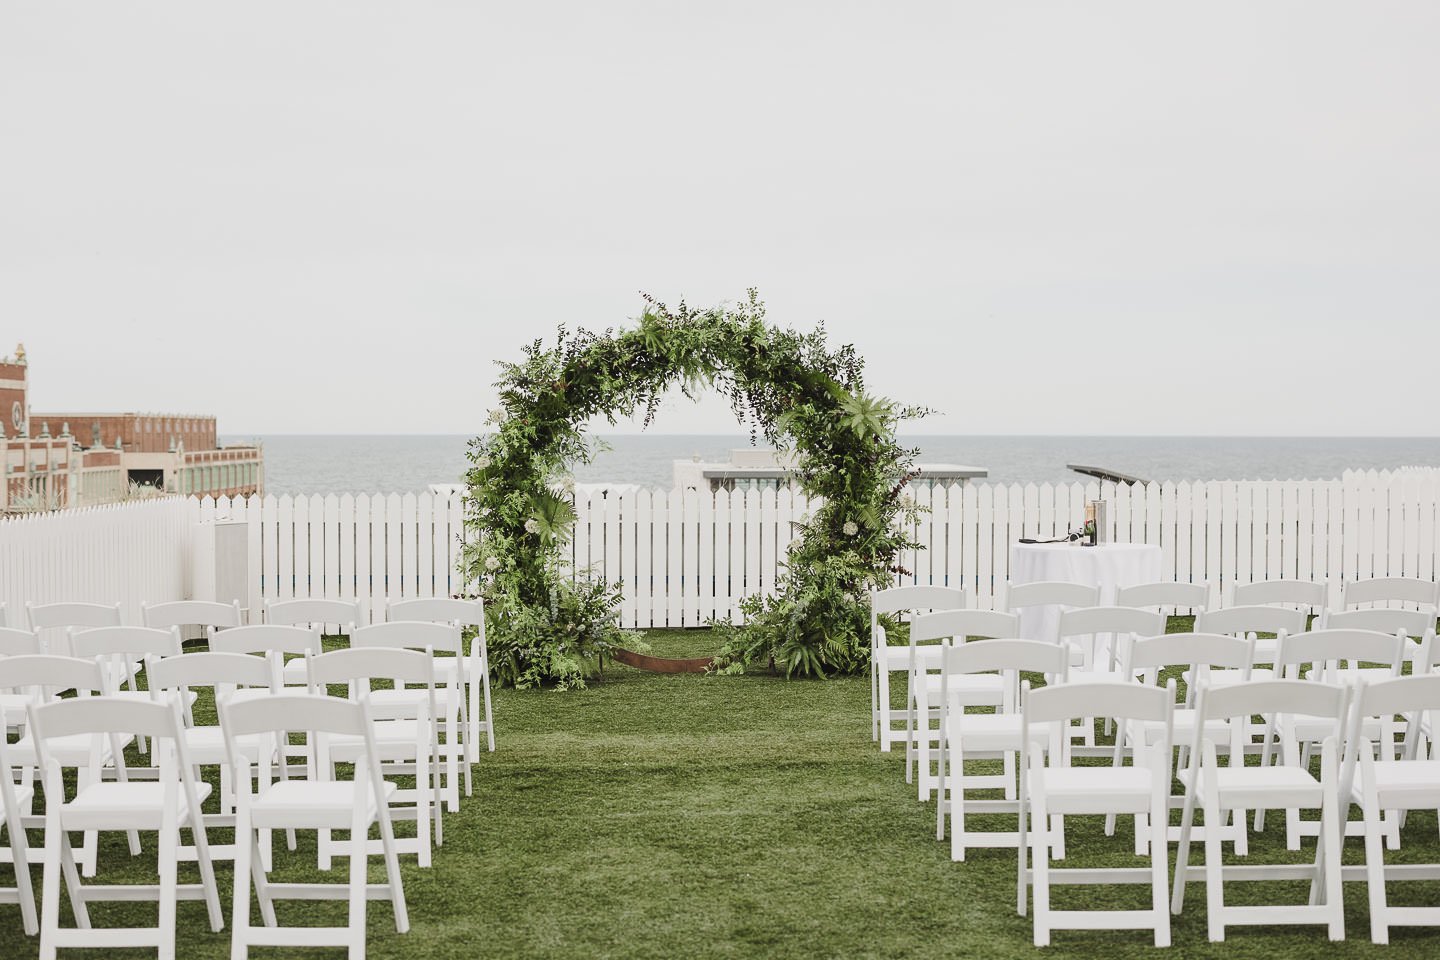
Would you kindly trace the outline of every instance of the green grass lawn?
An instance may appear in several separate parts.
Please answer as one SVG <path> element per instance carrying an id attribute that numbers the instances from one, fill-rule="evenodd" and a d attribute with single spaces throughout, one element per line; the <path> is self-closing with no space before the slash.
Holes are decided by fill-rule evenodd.
<path id="1" fill-rule="evenodd" d="M 934 804 L 921 804 L 903 781 L 903 754 L 882 754 L 870 740 L 866 679 L 788 682 L 763 674 L 739 677 L 655 676 L 607 664 L 603 680 L 575 693 L 499 691 L 496 695 L 498 753 L 485 756 L 476 771 L 476 795 L 445 819 L 446 842 L 427 871 L 402 858 L 413 930 L 397 936 L 387 903 L 370 904 L 370 955 L 379 958 L 567 957 L 1033 957 L 1031 923 L 1015 914 L 1015 857 L 1006 850 L 972 850 L 966 864 L 951 863 L 948 845 L 934 841 Z M 1174 929 L 1175 949 L 1185 957 L 1440 956 L 1440 930 L 1394 930 L 1389 948 L 1370 945 L 1363 884 L 1346 884 L 1347 942 L 1329 945 L 1322 928 L 1232 928 L 1224 945 L 1205 941 L 1204 885 L 1194 884 Z M 1148 932 L 1060 932 L 1045 957 L 1155 956 Z M 1108 839 L 1086 818 L 1074 818 L 1067 865 L 1129 862 L 1129 825 Z M 229 932 L 209 933 L 202 904 L 184 901 L 179 908 L 181 957 L 228 957 Z M 16 906 L 0 905 L 0 959 L 36 956 L 37 941 L 23 936 Z M 655 655 L 696 655 L 714 649 L 708 633 L 650 633 Z M 1435 816 L 1413 816 L 1406 832 L 1405 857 L 1440 857 Z M 103 847 L 100 880 L 137 882 L 142 876 L 117 835 Z M 313 839 L 294 855 L 277 845 L 278 864 L 292 877 L 313 876 Z M 318 922 L 343 923 L 344 904 L 282 906 L 282 920 L 304 910 Z M 153 915 L 153 908 L 125 905 L 94 912 L 98 922 Z M 1269 834 L 1252 840 L 1253 853 L 1267 856 L 1284 841 L 1277 817 Z M 1148 887 L 1096 894 L 1106 904 L 1144 903 Z M 1413 885 L 1404 902 L 1440 902 L 1440 884 Z M 219 866 L 223 902 L 229 915 L 230 866 Z M 1360 862 L 1360 843 L 1347 842 L 1347 862 Z M 255 956 L 285 956 L 287 951 L 256 951 Z M 343 882 L 344 860 L 333 875 Z"/>

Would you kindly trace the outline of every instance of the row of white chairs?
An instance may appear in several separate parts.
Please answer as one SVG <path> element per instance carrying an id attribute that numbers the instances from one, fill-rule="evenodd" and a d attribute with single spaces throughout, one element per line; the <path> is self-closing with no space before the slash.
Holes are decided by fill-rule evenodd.
<path id="1" fill-rule="evenodd" d="M 1390 907 L 1385 881 L 1440 877 L 1440 864 L 1398 867 L 1384 864 L 1383 849 L 1397 847 L 1404 810 L 1440 807 L 1440 754 L 1428 760 L 1440 694 L 1433 614 L 1417 648 L 1404 627 L 1391 632 L 1338 622 L 1306 633 L 1303 625 L 1279 630 L 1263 672 L 1254 668 L 1262 652 L 1250 630 L 1164 635 L 1163 616 L 1117 646 L 1113 665 L 1077 659 L 1067 644 L 1013 639 L 1019 618 L 997 611 L 947 610 L 915 618 L 911 635 L 936 639 L 935 654 L 911 671 L 925 732 L 907 738 L 907 754 L 929 774 L 928 744 L 938 744 L 931 790 L 937 795 L 937 836 L 943 839 L 949 821 L 953 857 L 963 859 L 968 846 L 1008 846 L 1020 851 L 1020 913 L 1034 884 L 1036 944 L 1048 943 L 1051 929 L 1152 927 L 1157 944 L 1169 943 L 1169 908 L 1180 911 L 1187 880 L 1203 879 L 1207 885 L 1210 937 L 1219 940 L 1228 925 L 1254 923 L 1324 923 L 1333 939 L 1343 937 L 1342 878 L 1368 883 L 1372 939 L 1384 943 L 1391 925 L 1440 924 L 1440 910 Z M 1064 857 L 1064 816 L 1105 813 L 1111 833 L 1117 815 L 1136 816 L 1135 852 L 1152 856 L 1149 867 L 1138 871 L 1052 870 L 1049 860 Z M 1248 864 L 1222 867 L 1221 844 L 1248 856 L 1246 809 L 1268 807 L 1285 810 L 1287 846 L 1298 850 L 1301 835 L 1318 836 L 1316 861 L 1304 867 Z M 1153 886 L 1150 911 L 1056 911 L 1049 908 L 1052 883 L 1147 882 Z M 1224 904 L 1224 880 L 1307 878 L 1313 887 L 1310 905 L 1235 906 Z M 1119 726 L 1106 767 L 1077 766 L 1076 720 L 1092 730 L 1094 716 L 1113 718 Z M 997 833 L 966 829 L 966 814 L 1018 814 L 1018 830 Z M 1365 838 L 1366 866 L 1340 870 L 1339 849 L 1346 834 Z M 911 592 L 909 610 L 940 599 L 927 588 L 901 588 Z M 966 772 L 966 762 L 1002 760 L 1002 774 Z M 1173 891 L 1167 889 L 1168 843 L 1180 844 Z M 1170 797 L 1173 748 L 1178 748 L 1182 795 Z M 1206 843 L 1206 867 L 1187 864 L 1192 840 Z M 967 799 L 967 790 L 1003 788 L 1003 801 Z M 1044 674 L 1047 686 L 1032 692 L 1020 681 L 1022 671 Z M 1352 801 L 1362 806 L 1361 820 L 1348 822 L 1344 813 Z M 1186 680 L 1187 699 L 1175 701 L 1175 677 Z M 1321 820 L 1299 820 L 1305 808 L 1321 809 Z M 1170 809 L 1183 808 L 1181 826 L 1169 826 Z M 1400 676 L 1408 658 L 1416 676 Z M 1264 826 L 1263 809 L 1255 810 L 1256 828 Z M 1204 826 L 1194 824 L 1194 810 L 1204 812 Z M 1258 767 L 1243 759 L 1259 751 Z"/>
<path id="2" fill-rule="evenodd" d="M 14 743 L 0 742 L 0 798 L 18 885 L 0 898 L 19 903 L 27 933 L 40 932 L 42 958 L 70 946 L 155 946 L 163 957 L 174 956 L 176 899 L 206 899 L 212 930 L 222 929 L 213 860 L 235 860 L 232 953 L 243 958 L 251 946 L 345 946 L 353 958 L 365 954 L 365 901 L 379 896 L 391 900 L 400 933 L 408 927 L 396 856 L 413 852 L 422 867 L 431 864 L 431 846 L 442 843 L 442 768 L 452 788 L 464 752 L 445 749 L 444 719 L 458 719 L 462 697 L 457 670 L 441 678 L 433 648 L 413 644 L 414 639 L 459 630 L 451 624 L 397 623 L 380 626 L 407 629 L 411 643 L 389 646 L 378 633 L 356 631 L 354 647 L 323 653 L 304 651 L 304 692 L 285 686 L 280 653 L 180 652 L 173 627 L 168 651 L 146 654 L 147 691 L 118 691 L 116 663 L 133 649 L 116 641 L 137 628 L 111 627 L 72 632 L 68 637 L 78 653 L 95 653 L 94 659 L 29 652 L 0 656 L 0 685 L 12 710 L 23 701 L 22 736 Z M 94 876 L 93 853 L 73 850 L 68 832 L 82 831 L 91 852 L 97 831 L 127 831 L 132 854 L 139 854 L 138 830 L 159 832 L 159 885 L 82 885 L 81 874 Z M 350 857 L 349 884 L 296 885 L 271 883 L 271 832 L 285 829 L 292 851 L 296 829 L 318 830 L 319 867 L 328 871 L 334 856 Z M 290 928 L 277 926 L 273 902 L 286 899 L 347 899 L 350 917 L 344 927 Z M 144 929 L 93 928 L 86 904 L 109 899 L 156 899 L 160 906 L 158 926 Z M 32 808 L 37 770 L 45 791 L 42 904 L 37 924 L 24 828 L 40 826 Z M 196 688 L 213 688 L 220 726 L 196 726 L 189 710 Z M 125 749 L 148 739 L 155 780 L 139 780 L 127 769 Z M 219 810 L 207 814 L 202 806 L 213 792 L 197 771 L 212 766 L 220 768 Z M 195 860 L 201 871 L 200 885 L 177 887 L 175 871 L 180 860 Z M 375 853 L 385 859 L 386 884 L 368 884 L 365 863 Z M 58 906 L 62 880 L 68 891 L 76 926 L 60 927 Z M 207 829 L 234 826 L 236 842 L 222 847 L 207 843 Z M 396 816 L 417 821 L 415 838 L 396 838 L 391 823 Z M 76 793 L 67 800 L 62 770 L 76 770 Z M 252 888 L 265 926 L 250 926 Z M 414 788 L 402 791 L 388 776 L 414 776 Z M 326 695 L 335 684 L 346 686 L 345 698 Z M 343 843 L 330 839 L 336 829 L 352 831 Z M 379 824 L 381 839 L 368 842 L 369 828 Z M 353 769 L 353 779 L 342 780 L 340 763 Z M 192 844 L 182 844 L 180 829 L 190 829 Z"/>
<path id="3" fill-rule="evenodd" d="M 478 761 L 478 745 L 482 738 L 493 753 L 495 744 L 483 600 L 436 597 L 389 601 L 383 610 L 384 622 L 405 621 L 449 623 L 474 633 L 468 650 L 436 648 L 455 660 L 436 663 L 441 672 L 460 670 L 460 682 L 465 691 L 466 744 L 471 764 Z M 359 601 L 318 598 L 302 598 L 290 600 L 265 600 L 258 626 L 297 626 L 315 631 L 311 643 L 296 644 L 293 637 L 273 632 L 280 652 L 298 656 L 310 648 L 319 653 L 321 625 L 348 635 L 364 623 Z M 40 636 L 46 652 L 69 656 L 67 630 L 124 626 L 120 604 L 68 601 L 24 605 L 24 628 Z M 237 602 L 227 603 L 191 600 L 140 604 L 141 627 L 199 632 L 211 650 L 217 633 L 246 626 L 244 612 Z M 23 629 L 11 626 L 4 604 L 0 604 L 0 628 Z M 299 683 L 299 665 L 289 668 L 288 682 Z M 138 663 L 130 662 L 132 675 Z"/>
<path id="4" fill-rule="evenodd" d="M 1055 635 L 1042 639 L 1073 643 L 1087 670 L 1096 668 L 1095 657 L 1115 657 L 1119 652 L 1106 635 L 1158 633 L 1124 608 L 1157 615 L 1167 610 L 1188 609 L 1197 612 L 1197 631 L 1259 635 L 1302 632 L 1310 625 L 1310 616 L 1318 611 L 1314 626 L 1402 631 L 1418 640 L 1435 629 L 1440 583 L 1408 578 L 1379 578 L 1343 584 L 1341 609 L 1332 611 L 1324 606 L 1328 585 L 1291 579 L 1234 585 L 1228 591 L 1233 606 L 1209 610 L 1209 584 L 1165 582 L 1134 585 L 1117 590 L 1113 607 L 1101 608 L 1098 587 L 1079 583 L 1047 582 L 1012 585 L 1006 592 L 1007 613 L 1017 614 L 1030 606 L 1061 606 Z M 871 593 L 871 734 L 885 752 L 913 736 L 913 717 L 908 707 L 897 716 L 891 705 L 890 684 L 894 672 L 912 673 L 911 657 L 916 638 L 904 646 L 889 644 L 883 618 L 906 612 L 964 609 L 970 606 L 964 589 L 932 586 L 905 586 Z M 1258 662 L 1266 663 L 1276 641 L 1262 638 Z M 1017 628 L 1005 628 L 1008 636 L 1019 636 Z M 1418 644 L 1407 648 L 1407 659 L 1418 649 Z"/>

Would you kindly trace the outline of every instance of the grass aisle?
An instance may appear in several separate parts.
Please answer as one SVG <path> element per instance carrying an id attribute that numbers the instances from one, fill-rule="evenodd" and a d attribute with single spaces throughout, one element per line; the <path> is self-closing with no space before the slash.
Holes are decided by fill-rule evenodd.
<path id="1" fill-rule="evenodd" d="M 769 677 L 655 676 L 608 666 L 604 681 L 574 693 L 501 691 L 496 698 L 499 749 L 477 768 L 476 795 L 445 821 L 446 841 L 432 869 L 404 868 L 413 932 L 396 936 L 387 904 L 371 904 L 370 956 L 379 958 L 572 957 L 1157 957 L 1146 932 L 1061 933 L 1043 954 L 1031 946 L 1031 923 L 1014 911 L 1015 861 L 1011 851 L 972 851 L 970 862 L 954 865 L 934 835 L 934 806 L 919 803 L 903 782 L 903 754 L 881 754 L 868 738 L 868 683 L 863 679 L 789 683 Z M 1363 885 L 1347 883 L 1347 943 L 1330 945 L 1320 928 L 1233 930 L 1226 945 L 1205 942 L 1203 886 L 1194 885 L 1174 932 L 1177 955 L 1188 957 L 1433 956 L 1440 952 L 1440 930 L 1395 930 L 1388 949 L 1369 945 Z M 228 932 L 212 936 L 197 903 L 180 905 L 181 957 L 228 957 Z M 1077 821 L 1071 842 L 1072 857 L 1091 864 L 1130 845 L 1128 825 L 1113 840 Z M 0 905 L 0 958 L 36 956 L 36 941 L 21 936 L 17 908 Z M 1407 829 L 1407 850 L 1434 857 L 1435 820 L 1430 814 Z M 659 655 L 702 653 L 707 636 L 652 636 Z M 101 878 L 129 879 L 122 837 L 107 846 Z M 1103 896 L 1112 905 L 1143 902 L 1146 887 Z M 292 907 L 341 923 L 344 906 Z M 228 919 L 230 867 L 219 868 Z M 313 867 L 313 843 L 302 842 L 300 861 Z M 1359 843 L 1350 841 L 1346 861 L 1358 863 Z"/>

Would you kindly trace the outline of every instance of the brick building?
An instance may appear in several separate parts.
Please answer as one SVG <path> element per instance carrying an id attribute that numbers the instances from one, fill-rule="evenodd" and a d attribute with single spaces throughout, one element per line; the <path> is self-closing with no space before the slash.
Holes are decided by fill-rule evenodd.
<path id="1" fill-rule="evenodd" d="M 0 484 L 0 511 L 15 512 L 84 506 L 164 493 L 204 496 L 230 496 L 254 494 L 263 491 L 263 450 L 257 445 L 219 445 L 215 417 L 190 414 L 33 412 L 28 405 L 28 360 L 21 346 L 13 358 L 0 358 L 0 459 L 5 482 Z"/>

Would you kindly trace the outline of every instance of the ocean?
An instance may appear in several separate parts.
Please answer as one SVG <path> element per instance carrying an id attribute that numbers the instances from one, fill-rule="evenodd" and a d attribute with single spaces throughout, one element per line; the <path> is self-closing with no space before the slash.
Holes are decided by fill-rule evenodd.
<path id="1" fill-rule="evenodd" d="M 1080 476 L 1067 469 L 1069 462 L 1097 466 L 1148 480 L 1262 479 L 1320 479 L 1337 477 L 1346 470 L 1440 465 L 1440 438 L 1088 437 L 1064 436 L 913 436 L 905 441 L 921 450 L 919 461 L 977 466 L 988 470 L 990 480 L 1001 482 L 1068 482 Z M 468 437 L 456 435 L 234 435 L 221 441 L 260 440 L 265 447 L 266 491 L 274 494 L 423 491 L 431 483 L 457 483 L 465 473 Z M 749 436 L 644 434 L 599 436 L 609 447 L 590 464 L 575 467 L 578 481 L 628 483 L 665 488 L 672 486 L 672 462 L 678 459 L 728 460 L 728 450 L 749 446 Z"/>

